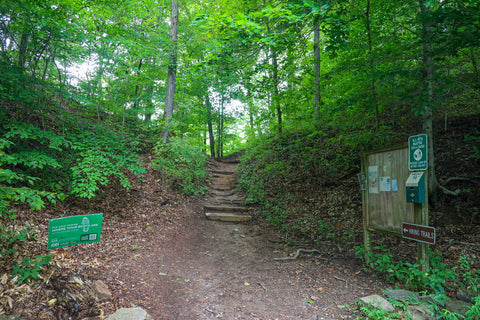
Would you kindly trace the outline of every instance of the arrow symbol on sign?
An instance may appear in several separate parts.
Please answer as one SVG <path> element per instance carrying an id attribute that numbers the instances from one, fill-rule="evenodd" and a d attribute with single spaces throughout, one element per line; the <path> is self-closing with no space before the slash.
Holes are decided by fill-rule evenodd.
<path id="1" fill-rule="evenodd" d="M 403 229 L 404 233 L 407 233 L 409 231 L 407 230 L 409 229 L 405 228 Z"/>

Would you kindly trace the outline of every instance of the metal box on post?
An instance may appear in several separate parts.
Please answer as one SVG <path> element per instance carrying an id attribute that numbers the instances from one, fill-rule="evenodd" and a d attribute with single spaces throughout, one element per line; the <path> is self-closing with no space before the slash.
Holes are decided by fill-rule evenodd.
<path id="1" fill-rule="evenodd" d="M 408 178 L 406 182 L 406 201 L 410 203 L 426 203 L 426 198 L 425 177 L 424 172 L 412 172 Z"/>

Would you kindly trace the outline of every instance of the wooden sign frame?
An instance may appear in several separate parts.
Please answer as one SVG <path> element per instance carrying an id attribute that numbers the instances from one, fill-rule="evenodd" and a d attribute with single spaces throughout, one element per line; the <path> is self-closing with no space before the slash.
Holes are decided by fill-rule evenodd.
<path id="1" fill-rule="evenodd" d="M 361 157 L 362 162 L 361 170 L 366 179 L 366 187 L 362 192 L 364 238 L 365 256 L 368 261 L 369 252 L 372 252 L 371 240 L 373 232 L 381 232 L 402 237 L 402 224 L 407 223 L 428 226 L 428 193 L 425 203 L 406 203 L 406 182 L 411 172 L 409 168 L 409 148 L 407 143 L 386 149 L 363 153 Z M 423 267 L 425 271 L 429 269 L 428 243 L 417 242 L 417 259 L 424 262 Z M 425 176 L 429 175 L 424 171 Z"/>

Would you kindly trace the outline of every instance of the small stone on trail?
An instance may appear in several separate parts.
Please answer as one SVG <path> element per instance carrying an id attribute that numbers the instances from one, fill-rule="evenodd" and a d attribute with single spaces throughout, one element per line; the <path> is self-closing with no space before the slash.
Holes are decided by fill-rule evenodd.
<path id="1" fill-rule="evenodd" d="M 133 308 L 125 308 L 119 309 L 113 314 L 107 317 L 106 320 L 153 320 L 153 319 L 144 309 L 137 307 Z"/>
<path id="2" fill-rule="evenodd" d="M 112 298 L 112 294 L 105 283 L 103 281 L 99 280 L 95 280 L 91 285 L 92 287 L 95 291 L 99 300 L 103 302 L 104 301 L 110 300 Z"/>

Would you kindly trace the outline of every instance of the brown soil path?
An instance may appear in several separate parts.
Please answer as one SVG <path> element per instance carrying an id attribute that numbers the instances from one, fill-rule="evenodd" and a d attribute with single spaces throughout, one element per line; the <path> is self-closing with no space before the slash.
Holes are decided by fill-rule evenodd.
<path id="1" fill-rule="evenodd" d="M 173 219 L 171 228 L 156 228 L 153 220 L 149 219 L 152 229 L 133 236 L 126 243 L 132 248 L 124 247 L 125 255 L 115 257 L 101 276 L 109 285 L 115 296 L 114 307 L 142 306 L 157 320 L 192 319 L 343 319 L 356 318 L 355 312 L 344 306 L 353 306 L 356 300 L 362 296 L 378 292 L 385 286 L 369 274 L 365 274 L 361 267 L 353 258 L 354 252 L 346 252 L 338 245 L 326 242 L 320 249 L 320 254 L 302 256 L 293 260 L 274 260 L 295 252 L 297 248 L 286 247 L 277 233 L 270 228 L 256 221 L 239 223 L 207 220 L 202 208 L 202 203 L 190 203 Z M 219 194 L 220 184 L 211 185 L 212 194 L 204 203 L 223 203 L 228 199 L 236 206 L 240 205 L 241 197 L 231 192 L 230 187 L 235 185 L 234 180 L 230 180 L 228 189 Z M 215 162 L 212 168 L 217 172 L 231 172 L 235 164 Z"/>

